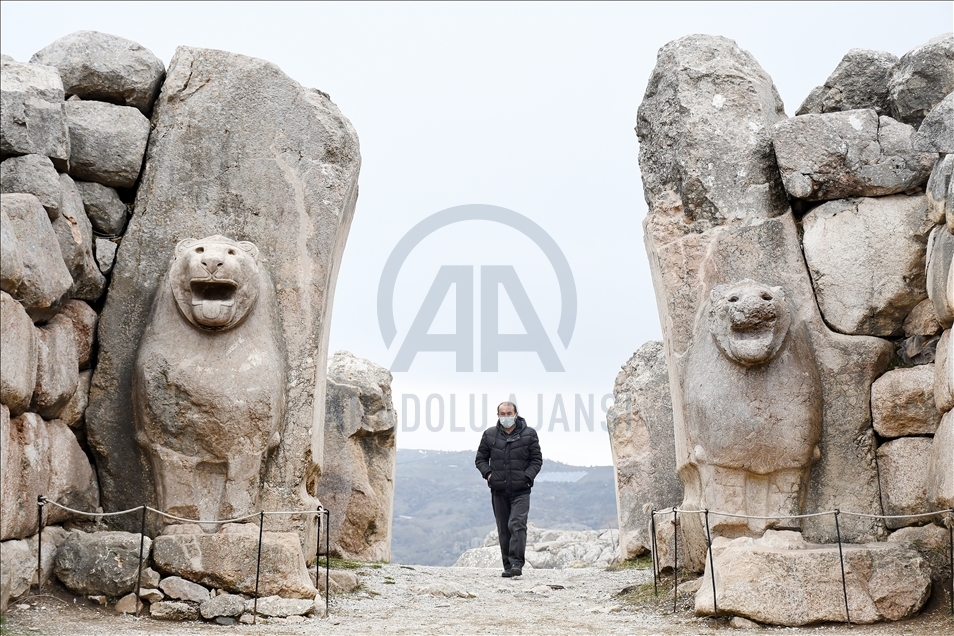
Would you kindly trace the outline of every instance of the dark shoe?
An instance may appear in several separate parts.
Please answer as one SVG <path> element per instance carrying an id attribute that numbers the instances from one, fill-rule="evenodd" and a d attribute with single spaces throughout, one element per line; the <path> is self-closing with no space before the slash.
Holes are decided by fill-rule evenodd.
<path id="1" fill-rule="evenodd" d="M 517 577 L 522 576 L 522 570 L 519 568 L 514 568 L 509 571 L 509 576 L 512 577 Z"/>
<path id="2" fill-rule="evenodd" d="M 513 571 L 511 570 L 505 570 L 501 575 L 502 577 L 507 578 L 514 576 Z"/>

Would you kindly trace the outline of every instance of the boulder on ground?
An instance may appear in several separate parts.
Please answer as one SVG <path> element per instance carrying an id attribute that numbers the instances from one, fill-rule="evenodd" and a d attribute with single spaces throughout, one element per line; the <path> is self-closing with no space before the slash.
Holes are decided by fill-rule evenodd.
<path id="1" fill-rule="evenodd" d="M 210 591 L 205 587 L 177 576 L 172 576 L 161 580 L 159 587 L 164 594 L 172 599 L 201 603 L 210 599 Z"/>
<path id="2" fill-rule="evenodd" d="M 65 103 L 69 121 L 70 149 L 70 175 L 84 181 L 91 181 L 112 187 L 129 188 L 136 184 L 141 168 L 150 130 L 149 120 L 135 108 L 96 101 L 70 101 Z"/>
<path id="3" fill-rule="evenodd" d="M 153 557 L 154 566 L 161 572 L 180 577 L 210 587 L 224 589 L 236 593 L 253 594 L 255 590 L 256 562 L 258 551 L 258 537 L 250 534 L 185 534 L 165 535 L 155 538 Z M 313 599 L 317 591 L 311 584 L 297 533 L 263 532 L 261 571 L 258 590 L 261 595 L 279 595 L 284 597 Z"/>
<path id="4" fill-rule="evenodd" d="M 93 228 L 97 233 L 110 236 L 120 235 L 124 230 L 128 216 L 128 210 L 126 205 L 120 198 L 115 189 L 94 182 L 76 181 L 75 185 L 81 196 L 86 214 Z"/>
<path id="5" fill-rule="evenodd" d="M 0 612 L 5 612 L 9 602 L 27 593 L 37 582 L 38 534 L 28 538 L 3 542 L 0 546 Z M 42 555 L 41 567 L 42 585 L 46 585 L 52 577 L 56 552 L 67 536 L 67 532 L 58 526 L 44 527 L 42 542 Z"/>
<path id="6" fill-rule="evenodd" d="M 314 599 L 284 598 L 276 595 L 272 595 L 257 599 L 257 604 L 254 598 L 245 602 L 245 611 L 252 612 L 257 606 L 257 613 L 262 616 L 269 617 L 277 617 L 300 616 L 308 613 L 312 611 L 314 607 Z"/>
<path id="7" fill-rule="evenodd" d="M 396 456 L 395 438 L 397 419 L 391 396 L 391 373 L 386 369 L 342 350 L 330 359 L 327 377 L 324 448 L 324 464 L 317 494 L 323 505 L 334 512 L 331 517 L 331 550 L 345 558 L 367 561 L 389 561 L 390 554 Z"/>
<path id="8" fill-rule="evenodd" d="M 72 397 L 78 385 L 78 365 L 73 323 L 68 317 L 58 313 L 53 319 L 36 329 L 37 355 L 36 383 L 30 406 L 31 410 L 48 419 L 55 419 Z"/>
<path id="9" fill-rule="evenodd" d="M 780 121 L 774 127 L 774 148 L 784 186 L 790 197 L 812 201 L 830 200 L 856 196 L 879 196 L 903 192 L 922 185 L 927 181 L 937 157 L 937 153 L 914 150 L 911 144 L 915 129 L 886 116 L 880 116 L 871 109 L 813 115 L 806 115 Z"/>
<path id="10" fill-rule="evenodd" d="M 929 459 L 932 443 L 931 437 L 902 437 L 885 443 L 878 448 L 877 456 L 882 495 L 884 514 L 890 516 L 925 513 L 930 511 L 927 498 L 927 483 L 929 472 Z M 930 521 L 930 517 L 886 518 L 885 523 L 888 528 L 894 529 L 912 525 L 922 525 Z"/>
<path id="11" fill-rule="evenodd" d="M 240 595 L 224 593 L 213 597 L 201 603 L 199 610 L 203 618 L 210 620 L 220 617 L 236 617 L 241 616 L 245 609 L 245 599 Z"/>
<path id="12" fill-rule="evenodd" d="M 121 614 L 135 614 L 140 606 L 139 597 L 134 593 L 129 593 L 118 600 L 114 607 L 114 611 Z"/>
<path id="13" fill-rule="evenodd" d="M 59 170 L 67 170 L 70 153 L 70 141 L 64 104 L 65 95 L 61 79 L 56 69 L 51 67 L 17 62 L 5 58 L 2 62 L 2 87 L 0 91 L 0 157 L 35 154 L 49 157 Z"/>
<path id="14" fill-rule="evenodd" d="M 199 614 L 199 609 L 194 605 L 180 601 L 161 601 L 150 605 L 150 617 L 159 620 L 173 620 L 177 621 L 194 620 L 198 620 Z"/>
<path id="15" fill-rule="evenodd" d="M 933 394 L 934 364 L 926 364 L 913 367 L 895 369 L 885 374 L 873 383 L 871 401 L 873 425 L 876 432 L 883 437 L 893 438 L 914 435 L 933 435 L 940 421 L 940 414 L 936 408 Z"/>
<path id="16" fill-rule="evenodd" d="M 7 263 L 3 263 L 5 285 L 4 289 L 23 305 L 34 321 L 44 320 L 56 313 L 56 307 L 73 286 L 73 280 L 61 253 L 58 240 L 47 214 L 37 198 L 30 194 L 1 194 L 0 198 L 3 214 L 3 223 L 15 238 L 15 247 L 10 250 L 18 253 L 22 267 L 20 277 L 7 275 Z"/>
<path id="17" fill-rule="evenodd" d="M 650 514 L 646 507 L 660 509 L 678 505 L 683 499 L 683 486 L 676 472 L 672 404 L 666 358 L 662 341 L 650 341 L 640 347 L 624 365 L 615 379 L 613 404 L 606 416 L 615 473 L 621 559 L 629 559 L 643 554 L 651 547 Z"/>
<path id="18" fill-rule="evenodd" d="M 4 193 L 25 193 L 35 195 L 46 210 L 51 221 L 58 217 L 61 196 L 59 182 L 59 176 L 51 160 L 47 156 L 31 154 L 22 156 L 8 158 L 0 164 L 0 190 Z"/>
<path id="19" fill-rule="evenodd" d="M 861 109 L 873 109 L 879 114 L 890 114 L 890 107 L 887 101 L 889 72 L 898 60 L 897 56 L 887 52 L 853 47 L 842 59 L 823 85 L 813 89 L 796 112 L 796 116 Z"/>
<path id="20" fill-rule="evenodd" d="M 888 542 L 899 543 L 918 552 L 930 567 L 932 579 L 935 583 L 950 581 L 951 569 L 949 558 L 949 534 L 947 529 L 939 525 L 929 524 L 924 526 L 902 528 L 892 533 L 888 538 Z"/>
<path id="21" fill-rule="evenodd" d="M 80 447 L 73 432 L 60 420 L 45 421 L 36 413 L 25 413 L 14 419 L 8 418 L 4 407 L 0 443 L 3 487 L 0 491 L 0 540 L 26 537 L 37 532 L 37 499 L 40 495 L 74 509 L 95 511 L 99 504 L 98 489 L 95 475 L 86 455 Z M 44 509 L 44 524 L 58 523 L 73 518 L 73 514 L 48 504 Z"/>
<path id="22" fill-rule="evenodd" d="M 875 198 L 852 198 L 829 202 L 811 210 L 803 219 L 803 246 L 819 306 L 826 322 L 839 332 L 848 334 L 890 336 L 901 334 L 904 319 L 925 296 L 924 277 L 925 250 L 931 226 L 927 221 L 927 207 L 925 196 L 895 195 Z"/>
<path id="23" fill-rule="evenodd" d="M 75 95 L 83 99 L 96 100 L 134 107 L 149 116 L 153 102 L 158 95 L 165 72 L 163 62 L 146 48 L 131 40 L 95 31 L 78 31 L 58 39 L 35 54 L 31 59 L 31 63 L 55 67 L 59 72 L 66 95 Z"/>
<path id="24" fill-rule="evenodd" d="M 916 127 L 919 126 L 932 109 L 954 90 L 954 34 L 948 33 L 932 39 L 902 56 L 889 75 L 889 94 L 888 99 L 891 106 L 891 115 L 898 120 Z"/>
<path id="25" fill-rule="evenodd" d="M 954 508 L 954 411 L 948 411 L 944 416 L 932 440 L 929 455 L 927 461 L 927 499 L 932 510 L 946 510 Z"/>
<path id="26" fill-rule="evenodd" d="M 713 541 L 713 555 L 717 604 L 720 613 L 736 614 L 762 623 L 791 626 L 822 622 L 846 622 L 846 618 L 838 546 L 808 544 L 795 532 L 769 530 L 761 539 L 741 538 L 730 541 L 720 537 Z M 847 544 L 843 547 L 850 619 L 852 623 L 868 624 L 884 620 L 896 621 L 911 617 L 919 611 L 930 596 L 931 586 L 930 568 L 917 552 L 898 543 Z M 696 615 L 710 615 L 713 611 L 713 596 L 708 559 L 701 586 L 695 597 Z"/>
<path id="27" fill-rule="evenodd" d="M 110 596 L 121 596 L 135 590 L 138 577 L 141 535 L 115 531 L 88 533 L 73 530 L 57 552 L 55 572 L 60 581 L 74 593 L 86 595 L 103 594 Z M 145 536 L 143 546 L 143 562 L 147 564 L 153 540 Z"/>
<path id="28" fill-rule="evenodd" d="M 5 292 L 0 292 L 0 403 L 9 408 L 10 413 L 14 418 L 26 411 L 29 407 L 36 383 L 37 371 L 37 332 L 32 321 L 21 305 Z"/>

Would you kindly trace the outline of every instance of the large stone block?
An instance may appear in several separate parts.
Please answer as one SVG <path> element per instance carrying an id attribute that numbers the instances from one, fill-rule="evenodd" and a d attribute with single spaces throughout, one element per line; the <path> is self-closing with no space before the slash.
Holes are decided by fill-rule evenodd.
<path id="1" fill-rule="evenodd" d="M 3 488 L 0 492 L 0 540 L 25 537 L 37 532 L 37 497 L 41 495 L 73 509 L 95 511 L 99 503 L 97 482 L 88 459 L 70 429 L 60 420 L 45 421 L 34 413 L 26 413 L 14 419 L 3 418 L 3 429 L 0 433 L 0 448 L 3 448 L 2 477 Z M 44 523 L 56 523 L 72 518 L 72 514 L 54 506 L 45 506 Z"/>
<path id="2" fill-rule="evenodd" d="M 48 157 L 40 155 L 25 155 L 6 159 L 0 165 L 0 189 L 4 193 L 25 193 L 35 195 L 46 210 L 52 222 L 59 215 L 60 195 L 59 176 L 52 162 Z"/>
<path id="3" fill-rule="evenodd" d="M 954 408 L 954 356 L 951 347 L 951 329 L 944 331 L 937 345 L 934 369 L 933 392 L 936 407 L 939 413 L 944 413 Z"/>
<path id="4" fill-rule="evenodd" d="M 44 527 L 42 539 L 42 555 L 38 554 L 38 534 L 25 539 L 7 541 L 0 544 L 0 611 L 6 611 L 10 600 L 14 600 L 27 593 L 33 585 L 37 585 L 37 566 L 38 556 L 41 556 L 40 571 L 43 586 L 52 578 L 56 551 L 69 534 L 58 526 Z"/>
<path id="5" fill-rule="evenodd" d="M 98 321 L 98 314 L 85 301 L 72 299 L 63 304 L 59 313 L 70 319 L 73 325 L 73 334 L 77 355 L 78 366 L 80 370 L 89 368 L 92 359 L 96 337 L 96 328 Z"/>
<path id="6" fill-rule="evenodd" d="M 725 37 L 691 34 L 662 46 L 637 117 L 637 133 L 640 143 L 640 166 L 649 213 L 646 222 L 647 233 L 658 244 L 723 224 L 737 225 L 752 217 L 773 217 L 789 209 L 777 171 L 772 145 L 772 125 L 785 117 L 781 100 L 771 79 L 752 56 Z"/>
<path id="7" fill-rule="evenodd" d="M 94 101 L 70 101 L 65 104 L 69 122 L 70 146 L 70 174 L 80 180 L 97 182 L 107 186 L 128 188 L 134 185 L 139 175 L 150 131 L 149 120 L 135 108 Z"/>
<path id="8" fill-rule="evenodd" d="M 356 132 L 325 94 L 301 87 L 271 63 L 226 52 L 184 47 L 177 50 L 153 114 L 154 128 L 132 218 L 119 250 L 99 328 L 100 350 L 87 417 L 87 433 L 97 461 L 106 509 L 120 509 L 155 499 L 155 482 L 135 442 L 131 381 L 134 363 L 153 300 L 177 242 L 184 238 L 218 234 L 257 244 L 277 291 L 275 303 L 287 354 L 284 418 L 280 427 L 280 444 L 267 459 L 260 506 L 267 510 L 315 509 L 319 503 L 316 495 L 322 455 L 325 400 L 325 365 L 331 304 L 338 268 L 354 209 L 360 160 Z M 266 524 L 271 528 L 314 532 L 313 516 L 300 518 L 269 516 Z M 218 175 L 214 180 L 181 179 L 182 174 Z M 196 152 L 196 148 L 219 148 L 217 152 Z M 309 533 L 304 546 L 315 545 Z"/>
<path id="9" fill-rule="evenodd" d="M 892 533 L 888 538 L 887 542 L 899 543 L 918 552 L 929 566 L 934 584 L 943 586 L 950 581 L 951 569 L 949 558 L 950 553 L 948 530 L 940 525 L 930 524 L 923 526 L 902 528 Z"/>
<path id="10" fill-rule="evenodd" d="M 36 329 L 37 351 L 37 363 L 36 382 L 30 406 L 31 410 L 49 419 L 57 418 L 60 412 L 74 394 L 78 383 L 78 365 L 73 323 L 67 316 L 59 314 L 47 323 Z"/>
<path id="11" fill-rule="evenodd" d="M 153 561 L 156 569 L 165 574 L 174 575 L 209 587 L 220 588 L 234 593 L 255 594 L 258 534 L 238 533 L 220 533 L 216 534 L 184 534 L 164 535 L 156 538 L 153 545 Z M 291 598 L 313 599 L 318 592 L 311 584 L 297 535 L 293 533 L 264 532 L 261 555 L 261 572 L 258 591 L 261 596 L 276 595 Z"/>
<path id="12" fill-rule="evenodd" d="M 116 236 L 122 234 L 127 222 L 128 212 L 127 205 L 123 203 L 115 189 L 92 182 L 76 181 L 75 186 L 80 193 L 84 206 L 86 214 L 93 228 L 97 233 L 110 236 Z"/>
<path id="13" fill-rule="evenodd" d="M 954 234 L 943 226 L 938 226 L 931 232 L 927 246 L 926 257 L 926 287 L 928 297 L 932 300 L 939 323 L 948 330 L 954 323 Z"/>
<path id="14" fill-rule="evenodd" d="M 940 421 L 940 414 L 936 408 L 933 392 L 934 364 L 926 364 L 908 368 L 901 368 L 889 371 L 872 384 L 871 405 L 874 430 L 883 437 L 891 438 L 914 435 L 933 435 Z"/>
<path id="15" fill-rule="evenodd" d="M 811 272 L 818 303 L 826 322 L 838 331 L 847 334 L 887 336 L 901 334 L 904 319 L 925 296 L 923 280 L 926 247 L 932 226 L 927 219 L 927 204 L 924 196 L 893 195 L 875 198 L 853 198 L 829 202 L 810 211 L 803 219 L 805 259 Z"/>
<path id="16" fill-rule="evenodd" d="M 928 298 L 923 300 L 908 314 L 903 324 L 903 329 L 904 335 L 908 337 L 915 336 L 929 337 L 939 335 L 942 330 L 937 318 L 932 301 Z"/>
<path id="17" fill-rule="evenodd" d="M 79 373 L 79 381 L 73 395 L 59 413 L 59 419 L 72 429 L 83 429 L 85 411 L 88 405 L 89 397 L 89 391 L 92 375 L 92 370 L 87 370 Z"/>
<path id="18" fill-rule="evenodd" d="M 143 549 L 143 564 L 148 563 L 153 541 L 148 537 L 143 537 L 139 534 L 113 531 L 89 533 L 73 530 L 57 551 L 55 570 L 56 576 L 69 590 L 77 594 L 120 596 L 135 590 L 139 571 L 140 544 Z"/>
<path id="19" fill-rule="evenodd" d="M 12 242 L 15 247 L 7 249 L 20 255 L 13 261 L 21 264 L 19 276 L 13 273 L 8 273 L 6 259 L 3 265 L 5 286 L 4 290 L 20 302 L 35 321 L 49 318 L 55 313 L 58 305 L 71 288 L 73 280 L 62 256 L 57 238 L 46 212 L 36 197 L 29 194 L 1 194 L 0 201 L 3 213 L 3 223 L 15 238 Z"/>
<path id="20" fill-rule="evenodd" d="M 390 561 L 390 552 L 396 458 L 396 432 L 397 418 L 391 396 L 391 373 L 386 369 L 342 350 L 331 358 L 328 371 L 325 420 L 324 463 L 317 494 L 323 505 L 334 512 L 331 517 L 331 549 L 346 558 L 368 561 Z"/>
<path id="21" fill-rule="evenodd" d="M 792 626 L 821 622 L 846 622 L 846 617 L 838 546 L 807 544 L 797 533 L 768 531 L 763 539 L 740 538 L 730 541 L 720 538 L 715 541 L 713 550 L 716 596 L 719 612 L 738 615 L 763 623 Z M 885 620 L 895 621 L 911 617 L 919 611 L 930 596 L 931 586 L 930 568 L 917 552 L 896 543 L 843 545 L 849 613 L 851 623 L 867 624 Z M 694 603 L 697 615 L 709 615 L 714 610 L 709 561 Z"/>
<path id="22" fill-rule="evenodd" d="M 889 75 L 889 94 L 888 99 L 891 106 L 891 114 L 894 118 L 917 127 L 934 107 L 943 100 L 945 96 L 954 91 L 954 34 L 947 33 L 932 39 L 902 56 Z"/>
<path id="23" fill-rule="evenodd" d="M 930 112 L 920 125 L 914 140 L 915 149 L 945 153 L 954 153 L 954 92 L 951 92 L 936 106 Z"/>
<path id="24" fill-rule="evenodd" d="M 928 459 L 927 472 L 927 496 L 929 505 L 935 510 L 945 510 L 954 508 L 954 411 L 948 411 L 942 419 L 933 439 Z"/>
<path id="25" fill-rule="evenodd" d="M 927 498 L 928 461 L 932 443 L 931 437 L 904 437 L 887 442 L 878 448 L 877 455 L 884 514 L 890 516 L 929 513 Z M 929 517 L 885 519 L 886 526 L 893 529 L 911 525 L 921 525 L 930 521 Z"/>
<path id="26" fill-rule="evenodd" d="M 60 170 L 66 170 L 70 154 L 70 142 L 63 100 L 65 96 L 61 79 L 56 69 L 45 66 L 20 63 L 7 58 L 0 64 L 0 156 L 37 154 L 49 157 Z"/>
<path id="27" fill-rule="evenodd" d="M 15 293 L 24 276 L 23 258 L 20 252 L 20 246 L 4 208 L 0 208 L 0 290 L 10 293 Z"/>
<path id="28" fill-rule="evenodd" d="M 83 99 L 96 100 L 136 107 L 146 116 L 150 114 L 153 102 L 157 96 L 165 73 L 164 64 L 152 52 L 135 42 L 113 35 L 92 31 L 78 31 L 58 39 L 35 54 L 31 59 L 31 63 L 55 67 L 59 72 L 67 95 L 76 95 Z"/>
<path id="29" fill-rule="evenodd" d="M 897 56 L 887 52 L 867 49 L 852 48 L 842 59 L 823 85 L 813 89 L 797 111 L 795 115 L 816 114 L 861 109 L 873 109 L 879 114 L 889 114 L 890 108 L 887 100 L 888 94 L 888 74 L 898 60 Z"/>
<path id="30" fill-rule="evenodd" d="M 867 109 L 815 115 L 807 115 L 781 121 L 775 124 L 773 134 L 775 151 L 784 186 L 790 197 L 812 201 L 828 200 L 856 196 L 878 196 L 903 192 L 926 183 L 937 158 L 937 153 L 914 150 L 912 144 L 914 128 L 886 116 L 879 117 L 875 110 Z"/>
<path id="31" fill-rule="evenodd" d="M 14 418 L 28 409 L 36 383 L 37 369 L 37 344 L 36 332 L 32 321 L 20 304 L 5 292 L 0 292 L 0 403 L 8 407 Z"/>
<path id="32" fill-rule="evenodd" d="M 70 291 L 71 297 L 94 302 L 102 295 L 105 287 L 105 278 L 100 271 L 93 254 L 93 241 L 92 226 L 85 213 L 83 202 L 72 179 L 65 174 L 60 176 L 61 194 L 61 205 L 60 214 L 52 224 L 60 246 L 60 251 L 73 279 L 73 284 Z"/>
<path id="33" fill-rule="evenodd" d="M 628 559 L 644 554 L 652 545 L 650 514 L 643 508 L 648 504 L 651 510 L 677 506 L 683 499 L 683 486 L 676 472 L 672 406 L 668 370 L 662 341 L 650 341 L 643 345 L 622 367 L 615 380 L 613 405 L 607 414 L 607 423 L 615 473 L 621 559 Z"/>

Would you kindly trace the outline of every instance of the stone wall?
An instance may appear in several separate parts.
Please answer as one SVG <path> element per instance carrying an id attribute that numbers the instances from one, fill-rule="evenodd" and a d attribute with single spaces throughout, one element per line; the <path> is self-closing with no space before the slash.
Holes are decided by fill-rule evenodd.
<path id="1" fill-rule="evenodd" d="M 229 467 L 225 490 L 236 471 L 250 482 L 251 494 L 224 495 L 227 506 L 200 510 L 199 516 L 272 510 L 315 511 L 324 450 L 325 378 L 331 299 L 356 200 L 360 157 L 356 132 L 325 93 L 300 86 L 268 62 L 226 52 L 180 47 L 169 67 L 136 42 L 98 32 L 80 31 L 59 39 L 23 63 L 3 55 L 0 146 L 2 199 L 0 230 L 0 539 L 3 543 L 0 606 L 26 592 L 35 576 L 38 495 L 84 511 L 126 509 L 145 503 L 162 507 L 179 475 L 161 476 L 146 452 L 150 441 L 134 403 L 134 365 L 166 272 L 181 247 L 247 250 L 263 274 L 258 307 L 242 325 L 254 322 L 258 314 L 271 316 L 273 378 L 274 434 L 262 443 L 258 460 Z M 207 350 L 204 360 L 189 359 L 188 386 L 176 386 L 167 366 L 150 353 L 153 386 L 165 376 L 178 401 L 193 403 L 195 413 L 156 406 L 165 396 L 140 396 L 154 415 L 173 414 L 167 424 L 175 428 L 205 408 L 204 397 L 238 389 L 194 380 L 219 364 L 224 379 L 235 356 L 224 351 L 218 327 L 192 329 L 204 346 L 182 351 L 188 340 L 152 323 L 164 338 L 166 361 Z M 273 536 L 297 537 L 299 557 L 315 558 L 314 514 L 267 518 Z M 391 490 L 383 489 L 380 510 L 374 558 L 388 558 Z M 196 451 L 193 472 L 216 484 L 222 470 Z M 54 525 L 44 532 L 44 556 L 52 557 L 66 533 Z M 79 522 L 60 508 L 45 506 L 43 525 Z M 219 289 L 199 309 L 209 315 L 232 305 Z M 235 533 L 207 535 L 208 553 L 225 550 Z M 240 399 L 235 395 L 220 420 L 242 422 Z M 139 515 L 113 519 L 120 526 L 138 532 Z M 384 458 L 381 470 L 393 483 L 393 421 L 390 465 Z M 148 533 L 156 535 L 163 525 L 158 518 L 149 518 Z M 172 304 L 163 315 L 186 323 Z M 337 466 L 350 455 L 332 447 Z M 246 357 L 262 353 L 253 347 L 239 347 Z M 186 447 L 196 436 L 183 428 Z M 188 243 L 188 239 L 210 238 L 212 243 Z M 231 436 L 240 447 L 244 435 Z"/>

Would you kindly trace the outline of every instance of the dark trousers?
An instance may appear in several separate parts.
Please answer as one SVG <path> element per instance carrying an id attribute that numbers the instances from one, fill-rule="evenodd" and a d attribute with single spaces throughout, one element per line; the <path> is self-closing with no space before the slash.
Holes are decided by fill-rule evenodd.
<path id="1" fill-rule="evenodd" d="M 511 495 L 505 492 L 492 491 L 492 502 L 496 523 L 504 570 L 522 569 L 525 563 L 525 554 L 527 539 L 527 523 L 530 504 L 530 494 Z"/>

